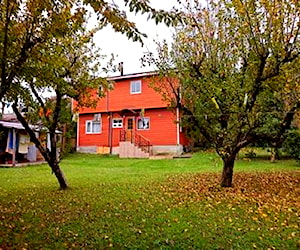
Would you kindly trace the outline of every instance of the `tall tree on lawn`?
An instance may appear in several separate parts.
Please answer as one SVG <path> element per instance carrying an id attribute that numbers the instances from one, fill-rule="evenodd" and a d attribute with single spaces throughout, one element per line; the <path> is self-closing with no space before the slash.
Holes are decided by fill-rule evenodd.
<path id="1" fill-rule="evenodd" d="M 56 176 L 62 189 L 66 189 L 68 185 L 56 157 L 57 147 L 55 132 L 60 121 L 62 100 L 66 97 L 71 97 L 77 100 L 80 105 L 91 105 L 97 100 L 91 100 L 90 95 L 92 87 L 98 89 L 100 85 L 107 87 L 107 81 L 99 76 L 101 70 L 99 62 L 101 58 L 99 51 L 95 49 L 93 42 L 93 36 L 96 31 L 110 24 L 115 31 L 126 35 L 129 39 L 143 43 L 143 39 L 146 35 L 137 29 L 135 23 L 129 21 L 125 12 L 120 10 L 114 1 L 87 0 L 2 0 L 0 5 L 0 102 L 13 102 L 13 109 L 19 120 L 23 125 L 33 141 L 42 154 Z M 130 11 L 146 13 L 157 22 L 163 21 L 168 24 L 178 22 L 178 14 L 155 10 L 149 6 L 148 1 L 124 0 Z M 32 123 L 38 119 L 43 126 L 47 128 L 51 138 L 51 149 L 44 147 L 30 128 L 29 123 Z M 41 93 L 47 90 L 55 94 L 55 105 L 51 110 L 47 105 L 47 101 Z M 94 30 L 87 30 L 87 22 L 91 13 L 97 16 L 97 24 Z M 25 117 L 19 111 L 20 104 L 30 107 Z"/>
<path id="2" fill-rule="evenodd" d="M 236 157 L 239 151 L 248 145 L 261 139 L 269 140 L 274 142 L 279 141 L 282 136 L 289 128 L 295 114 L 300 108 L 300 55 L 300 2 L 296 0 L 272 0 L 268 1 L 260 0 L 213 0 L 203 7 L 198 0 L 186 1 L 183 18 L 185 23 L 178 27 L 171 46 L 164 42 L 158 44 L 158 59 L 150 53 L 144 57 L 144 62 L 156 64 L 165 80 L 152 85 L 172 106 L 180 108 L 183 126 L 187 127 L 191 138 L 199 138 L 200 133 L 211 142 L 223 162 L 223 169 L 221 181 L 221 186 L 226 187 L 232 186 L 233 171 Z"/>

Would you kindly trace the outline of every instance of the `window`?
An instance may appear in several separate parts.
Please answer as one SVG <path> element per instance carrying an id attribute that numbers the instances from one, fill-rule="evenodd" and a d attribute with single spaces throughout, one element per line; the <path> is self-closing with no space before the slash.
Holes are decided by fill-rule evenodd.
<path id="1" fill-rule="evenodd" d="M 101 122 L 99 121 L 86 121 L 86 133 L 88 134 L 97 133 L 101 133 Z"/>
<path id="2" fill-rule="evenodd" d="M 141 93 L 141 80 L 136 80 L 138 81 L 131 81 L 130 86 L 130 93 L 132 94 L 136 94 Z"/>
<path id="3" fill-rule="evenodd" d="M 122 118 L 113 118 L 112 123 L 112 128 L 122 128 L 123 126 L 123 122 Z"/>
<path id="4" fill-rule="evenodd" d="M 133 119 L 132 118 L 128 118 L 127 123 L 127 128 L 128 130 L 132 130 L 133 128 Z"/>
<path id="5" fill-rule="evenodd" d="M 137 121 L 137 129 L 140 130 L 146 130 L 150 128 L 150 118 L 148 117 L 144 117 L 142 118 L 138 118 Z"/>

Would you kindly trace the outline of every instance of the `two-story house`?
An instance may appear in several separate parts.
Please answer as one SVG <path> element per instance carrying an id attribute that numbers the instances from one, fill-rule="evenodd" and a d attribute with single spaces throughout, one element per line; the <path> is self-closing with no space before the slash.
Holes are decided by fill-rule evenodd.
<path id="1" fill-rule="evenodd" d="M 118 76 L 109 78 L 114 84 L 113 90 L 108 91 L 105 96 L 98 103 L 96 108 L 85 108 L 81 109 L 78 115 L 77 138 L 77 151 L 81 152 L 98 153 L 106 153 L 119 154 L 120 157 L 147 157 L 152 154 L 167 153 L 179 154 L 183 151 L 183 147 L 189 142 L 183 133 L 179 123 L 179 111 L 169 109 L 167 104 L 162 99 L 161 95 L 154 91 L 149 85 L 156 77 L 156 72 L 147 72 Z"/>

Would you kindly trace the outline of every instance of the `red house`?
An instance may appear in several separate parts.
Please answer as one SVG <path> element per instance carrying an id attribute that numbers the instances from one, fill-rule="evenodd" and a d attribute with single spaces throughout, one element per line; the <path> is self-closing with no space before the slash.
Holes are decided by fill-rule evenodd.
<path id="1" fill-rule="evenodd" d="M 112 77 L 108 78 L 114 82 L 113 90 L 108 91 L 105 97 L 99 101 L 96 108 L 84 108 L 80 110 L 78 118 L 77 135 L 77 151 L 81 152 L 96 153 L 106 153 L 119 154 L 120 157 L 146 158 L 153 154 L 163 153 L 180 154 L 188 141 L 185 137 L 179 124 L 179 110 L 169 110 L 166 103 L 162 101 L 162 97 L 148 85 L 155 80 L 156 72 L 149 72 L 147 73 L 139 73 Z"/>

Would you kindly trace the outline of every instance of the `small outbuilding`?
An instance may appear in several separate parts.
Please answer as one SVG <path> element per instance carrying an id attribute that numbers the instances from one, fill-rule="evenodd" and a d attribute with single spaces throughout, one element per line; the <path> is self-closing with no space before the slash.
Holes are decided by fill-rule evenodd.
<path id="1" fill-rule="evenodd" d="M 28 134 L 23 126 L 20 122 L 12 121 L 0 121 L 0 167 L 14 167 L 44 163 L 45 162 L 43 157 L 33 142 L 32 143 Z M 48 147 L 50 143 L 49 137 L 47 131 L 37 126 L 30 125 L 33 130 L 35 131 L 36 135 L 44 145 Z"/>

